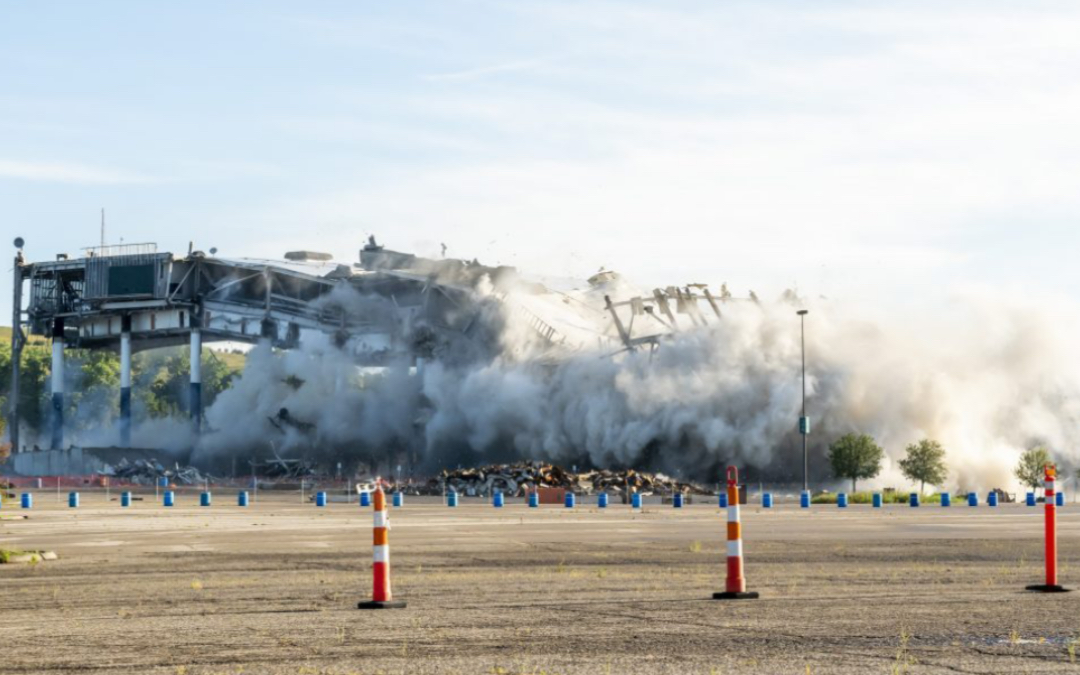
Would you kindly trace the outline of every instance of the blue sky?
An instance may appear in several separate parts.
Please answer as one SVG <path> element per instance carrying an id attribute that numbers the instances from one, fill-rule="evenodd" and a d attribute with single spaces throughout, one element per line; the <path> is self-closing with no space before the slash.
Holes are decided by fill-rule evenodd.
<path id="1" fill-rule="evenodd" d="M 109 242 L 157 241 L 162 249 L 185 252 L 188 241 L 233 256 L 278 256 L 292 248 L 327 250 L 351 262 L 368 232 L 392 247 L 434 254 L 445 241 L 451 254 L 553 275 L 587 276 L 604 264 L 646 284 L 727 281 L 735 291 L 772 295 L 795 283 L 806 292 L 859 300 L 881 298 L 918 307 L 958 287 L 973 285 L 1076 296 L 1080 160 L 1080 5 L 1070 2 L 490 2 L 372 3 L 350 2 L 0 2 L 0 195 L 6 239 L 24 235 L 31 260 L 97 243 L 99 208 L 107 208 Z M 9 322 L 10 288 L 4 281 L 0 317 Z"/>

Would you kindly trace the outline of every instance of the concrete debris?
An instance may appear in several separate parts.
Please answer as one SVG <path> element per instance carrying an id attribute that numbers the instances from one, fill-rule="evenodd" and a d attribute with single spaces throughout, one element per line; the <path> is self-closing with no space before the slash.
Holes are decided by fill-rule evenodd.
<path id="1" fill-rule="evenodd" d="M 440 494 L 444 491 L 452 490 L 464 495 L 489 496 L 497 490 L 508 496 L 524 496 L 534 488 L 543 487 L 561 488 L 579 494 L 587 495 L 602 492 L 616 493 L 627 490 L 635 491 L 643 495 L 670 495 L 675 493 L 707 495 L 712 493 L 706 488 L 697 484 L 680 482 L 662 473 L 651 473 L 632 470 L 595 470 L 579 473 L 574 473 L 556 465 L 538 462 L 520 462 L 515 464 L 491 465 L 482 467 L 444 471 L 439 478 L 430 480 L 426 485 L 403 485 L 401 490 L 421 494 Z"/>
<path id="2" fill-rule="evenodd" d="M 197 468 L 190 466 L 185 466 L 175 463 L 173 469 L 166 469 L 161 463 L 152 460 L 138 459 L 130 463 L 125 457 L 109 470 L 103 471 L 102 475 L 112 476 L 139 485 L 155 485 L 159 478 L 167 478 L 170 484 L 196 485 L 214 480 L 211 476 L 202 474 Z"/>
<path id="3" fill-rule="evenodd" d="M 1009 493 L 999 488 L 994 488 L 991 492 L 996 494 L 999 503 L 1015 503 L 1017 498 L 1015 493 Z"/>

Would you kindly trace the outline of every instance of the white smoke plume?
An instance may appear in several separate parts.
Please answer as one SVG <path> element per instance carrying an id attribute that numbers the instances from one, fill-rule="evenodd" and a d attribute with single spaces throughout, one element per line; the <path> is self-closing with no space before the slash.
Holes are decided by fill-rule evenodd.
<path id="1" fill-rule="evenodd" d="M 378 376 L 358 369 L 349 355 L 327 340 L 305 339 L 302 349 L 278 353 L 263 345 L 251 352 L 243 377 L 206 412 L 212 432 L 203 437 L 195 457 L 207 460 L 235 453 L 303 451 L 321 458 L 385 462 L 410 454 L 429 470 L 466 462 L 517 458 L 548 459 L 568 464 L 657 468 L 712 482 L 726 462 L 756 469 L 763 480 L 801 481 L 801 446 L 796 427 L 801 403 L 799 323 L 791 302 L 725 302 L 722 319 L 667 336 L 655 351 L 620 352 L 598 290 L 573 295 L 510 293 L 498 328 L 499 350 L 485 358 L 437 358 L 412 374 L 407 364 L 391 364 Z M 807 327 L 808 407 L 813 426 L 811 437 L 812 478 L 819 483 L 833 480 L 824 457 L 827 444 L 848 431 L 872 434 L 889 455 L 877 485 L 908 486 L 896 467 L 906 445 L 927 437 L 940 441 L 948 452 L 950 490 L 1016 486 L 1012 471 L 1022 450 L 1041 442 L 1066 466 L 1077 466 L 1080 412 L 1080 359 L 1067 337 L 1076 333 L 1059 312 L 1033 307 L 1029 301 L 967 296 L 954 300 L 952 318 L 871 322 L 854 309 L 823 301 L 811 304 Z M 574 349 L 560 352 L 537 340 L 528 319 L 542 315 Z M 284 408 L 299 425 L 269 422 Z"/>

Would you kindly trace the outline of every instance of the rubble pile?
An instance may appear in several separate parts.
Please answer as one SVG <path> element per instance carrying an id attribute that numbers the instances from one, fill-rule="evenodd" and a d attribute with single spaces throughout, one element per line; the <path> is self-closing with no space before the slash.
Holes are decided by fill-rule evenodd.
<path id="1" fill-rule="evenodd" d="M 190 466 L 182 466 L 176 463 L 173 469 L 167 469 L 160 463 L 152 460 L 140 459 L 130 462 L 126 458 L 122 459 L 108 471 L 103 471 L 101 475 L 109 475 L 139 485 L 155 485 L 158 479 L 163 477 L 168 479 L 170 483 L 189 485 L 201 484 L 208 480 L 213 481 L 212 477 L 202 474 L 197 468 Z"/>
<path id="2" fill-rule="evenodd" d="M 515 464 L 491 465 L 482 467 L 443 471 L 440 477 L 431 480 L 425 485 L 406 485 L 400 487 L 407 492 L 411 487 L 414 494 L 438 494 L 452 490 L 461 494 L 487 496 L 498 490 L 509 496 L 523 496 L 534 488 L 543 487 L 561 488 L 579 494 L 587 495 L 606 491 L 612 493 L 629 489 L 645 495 L 700 494 L 711 494 L 707 488 L 696 484 L 680 482 L 662 473 L 650 473 L 631 470 L 595 470 L 579 473 L 570 472 L 556 465 L 538 462 L 520 462 Z"/>

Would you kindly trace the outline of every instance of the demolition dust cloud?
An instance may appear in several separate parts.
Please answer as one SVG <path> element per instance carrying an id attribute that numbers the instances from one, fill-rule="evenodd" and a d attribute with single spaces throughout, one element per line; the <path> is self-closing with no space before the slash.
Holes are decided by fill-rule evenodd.
<path id="1" fill-rule="evenodd" d="M 339 460 L 348 471 L 360 462 L 385 466 L 413 463 L 423 471 L 521 458 L 553 461 L 568 467 L 636 467 L 712 483 L 727 462 L 751 469 L 750 479 L 801 481 L 801 446 L 796 427 L 801 402 L 799 324 L 792 301 L 730 301 L 721 305 L 723 318 L 695 328 L 682 316 L 682 330 L 664 338 L 656 350 L 623 351 L 602 298 L 624 299 L 641 293 L 619 280 L 575 294 L 537 293 L 535 286 L 494 299 L 483 282 L 475 290 L 484 340 L 444 339 L 421 367 L 393 362 L 381 369 L 357 369 L 353 358 L 320 334 L 303 334 L 302 348 L 282 353 L 262 344 L 249 352 L 244 374 L 206 410 L 206 432 L 197 441 L 180 420 L 151 420 L 136 426 L 132 442 L 144 446 L 196 447 L 192 462 L 220 470 L 271 454 L 312 458 L 331 471 Z M 963 491 L 1015 486 L 1012 470 L 1022 449 L 1044 443 L 1065 466 L 1079 464 L 1080 352 L 1066 338 L 1077 333 L 1064 310 L 1033 306 L 1027 298 L 992 300 L 971 295 L 952 301 L 950 319 L 872 321 L 856 309 L 828 301 L 810 302 L 807 326 L 808 382 L 813 477 L 818 483 L 831 477 L 824 456 L 828 443 L 848 431 L 872 434 L 889 455 L 877 484 L 905 486 L 896 464 L 906 445 L 925 437 L 939 440 L 947 449 L 951 475 L 946 487 Z M 538 338 L 528 318 L 540 316 L 557 331 L 558 348 Z M 336 298 L 370 313 L 387 301 L 360 297 Z M 659 323 L 639 315 L 635 335 L 658 331 Z"/>
<path id="2" fill-rule="evenodd" d="M 283 455 L 300 449 L 325 459 L 380 461 L 410 453 L 427 469 L 518 457 L 592 466 L 649 468 L 711 482 L 726 462 L 756 468 L 765 480 L 801 479 L 801 453 L 796 426 L 801 401 L 799 329 L 792 303 L 724 303 L 723 320 L 665 337 L 657 351 L 620 352 L 618 341 L 600 341 L 597 336 L 614 336 L 609 315 L 591 309 L 553 320 L 571 348 L 556 352 L 538 342 L 512 310 L 501 316 L 499 348 L 486 358 L 438 358 L 412 373 L 404 363 L 375 375 L 356 370 L 349 357 L 324 340 L 308 339 L 302 349 L 281 354 L 262 346 L 251 351 L 243 377 L 207 411 L 208 425 L 217 431 L 203 437 L 196 458 L 211 459 L 237 452 L 245 456 L 271 446 Z M 870 433 L 889 455 L 878 484 L 904 485 L 896 464 L 907 444 L 928 436 L 945 444 L 952 473 L 948 486 L 963 490 L 1013 485 L 1012 470 L 1022 449 L 1043 442 L 1064 462 L 1075 462 L 1080 404 L 1077 350 L 1067 342 L 1060 316 L 998 298 L 991 301 L 970 296 L 956 301 L 952 318 L 932 326 L 927 322 L 872 323 L 828 302 L 811 303 L 807 335 L 809 409 L 813 421 L 812 456 L 822 458 L 828 442 L 847 432 Z M 265 422 L 283 408 L 316 430 Z M 501 308 L 519 301 L 540 312 L 545 298 L 511 295 Z M 603 308 L 601 291 L 591 291 L 571 302 Z M 815 461 L 817 479 L 828 478 L 826 462 Z M 565 311 L 568 299 L 552 296 L 553 305 Z M 606 290 L 626 297 L 626 288 Z"/>

